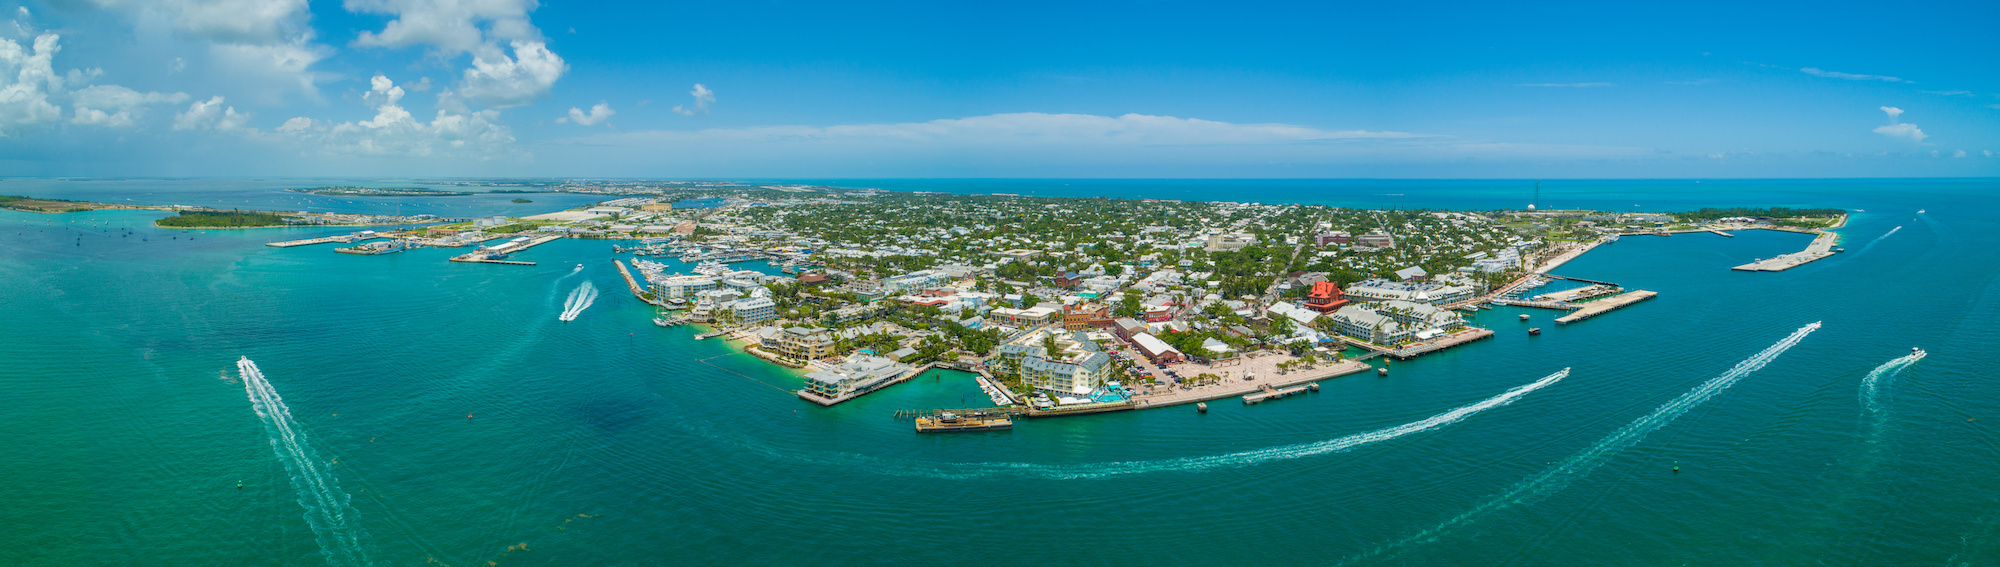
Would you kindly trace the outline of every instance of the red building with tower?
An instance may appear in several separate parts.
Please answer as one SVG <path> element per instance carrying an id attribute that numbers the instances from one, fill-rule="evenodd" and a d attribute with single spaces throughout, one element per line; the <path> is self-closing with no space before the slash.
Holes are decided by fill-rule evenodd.
<path id="1" fill-rule="evenodd" d="M 1307 298 L 1306 307 L 1322 313 L 1331 313 L 1350 303 L 1342 289 L 1335 282 L 1315 282 Z"/>

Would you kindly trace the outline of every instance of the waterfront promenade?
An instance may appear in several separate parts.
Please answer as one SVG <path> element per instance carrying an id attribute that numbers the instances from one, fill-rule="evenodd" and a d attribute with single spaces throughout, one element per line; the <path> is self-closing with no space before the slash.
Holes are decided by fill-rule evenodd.
<path id="1" fill-rule="evenodd" d="M 1184 378 L 1206 373 L 1222 375 L 1223 379 L 1218 383 L 1187 388 L 1150 392 L 1136 396 L 1130 409 L 1146 409 L 1193 403 L 1246 395 L 1272 389 L 1282 389 L 1336 377 L 1363 372 L 1372 368 L 1368 363 L 1356 361 L 1322 362 L 1311 368 L 1283 373 L 1278 372 L 1277 364 L 1294 359 L 1281 354 L 1260 353 L 1264 355 L 1246 355 L 1240 364 L 1213 366 L 1191 363 L 1174 364 L 1167 367 Z M 1247 371 L 1253 378 L 1248 380 L 1242 379 Z"/>

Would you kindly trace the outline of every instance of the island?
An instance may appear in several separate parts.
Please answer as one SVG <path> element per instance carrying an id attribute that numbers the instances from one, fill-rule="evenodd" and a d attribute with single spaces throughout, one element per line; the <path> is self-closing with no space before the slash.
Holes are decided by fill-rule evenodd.
<path id="1" fill-rule="evenodd" d="M 404 197 L 426 197 L 467 196 L 475 193 L 446 191 L 424 188 L 409 187 L 395 188 L 377 188 L 346 186 L 291 189 L 291 191 L 324 196 Z"/>
<path id="2" fill-rule="evenodd" d="M 1746 208 L 1656 212 L 1569 210 L 1371 210 L 1313 205 L 923 193 L 801 185 L 582 181 L 548 185 L 552 190 L 617 196 L 588 206 L 530 216 L 477 219 L 407 231 L 346 236 L 347 241 L 392 238 L 381 250 L 426 247 L 473 247 L 450 261 L 533 266 L 531 247 L 563 238 L 614 239 L 612 260 L 633 295 L 656 309 L 660 327 L 701 326 L 697 339 L 717 338 L 800 376 L 799 399 L 833 406 L 939 369 L 970 373 L 994 405 L 897 412 L 924 432 L 1002 430 L 1017 416 L 1066 416 L 1205 403 L 1229 397 L 1256 404 L 1317 391 L 1317 381 L 1360 372 L 1388 372 L 1370 361 L 1416 358 L 1495 336 L 1470 316 L 1498 304 L 1548 311 L 1554 325 L 1572 325 L 1646 302 L 1659 294 L 1636 285 L 1566 276 L 1559 268 L 1590 250 L 1628 238 L 1765 229 L 1816 235 L 1808 250 L 1760 269 L 1788 269 L 1832 254 L 1847 212 L 1839 209 Z M 741 262 L 766 262 L 780 273 L 736 268 Z M 694 267 L 677 274 L 659 255 Z M 711 207 L 674 207 L 685 200 L 718 204 Z M 1524 325 L 1512 331 L 1541 335 L 1543 328 Z"/>
<path id="3" fill-rule="evenodd" d="M 510 201 L 518 204 L 532 203 L 534 201 L 524 198 L 515 198 Z"/>

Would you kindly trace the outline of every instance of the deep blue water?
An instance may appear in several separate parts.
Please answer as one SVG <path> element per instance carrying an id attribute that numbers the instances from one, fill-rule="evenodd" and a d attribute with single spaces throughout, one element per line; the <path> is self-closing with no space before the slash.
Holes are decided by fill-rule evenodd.
<path id="1" fill-rule="evenodd" d="M 352 229 L 164 231 L 149 226 L 157 211 L 48 215 L 0 211 L 0 428 L 0 564 L 321 564 L 361 557 L 374 564 L 549 565 L 1046 562 L 1055 564 L 1772 565 L 1983 565 L 2000 563 L 2000 391 L 1988 367 L 1999 358 L 2000 205 L 1993 180 L 1843 181 L 1545 181 L 1542 201 L 1560 207 L 1827 206 L 1862 209 L 1842 232 L 1848 253 L 1784 273 L 1737 273 L 1727 267 L 1804 247 L 1806 236 L 1768 232 L 1623 238 L 1556 272 L 1661 292 L 1659 299 L 1566 327 L 1550 323 L 1551 312 L 1495 308 L 1476 317 L 1496 338 L 1401 364 L 1386 378 L 1358 375 L 1325 382 L 1322 393 L 1247 407 L 1218 402 L 1206 416 L 1181 408 L 1024 422 L 1008 433 L 919 436 L 893 410 L 949 406 L 981 398 L 966 376 L 940 372 L 828 410 L 796 399 L 797 378 L 682 328 L 657 329 L 609 264 L 611 241 L 558 241 L 517 255 L 540 266 L 450 264 L 447 249 L 368 257 L 261 244 Z M 1519 182 L 949 180 L 827 183 L 900 189 L 1317 202 L 1377 207 L 1484 209 L 1525 205 Z M 341 537 L 325 538 L 235 372 L 240 356 L 257 361 L 324 469 L 316 479 L 346 495 Z M 157 203 L 282 202 L 294 181 L 8 181 L 0 193 Z M 1568 368 L 1569 377 L 1453 423 L 1331 451 L 1318 444 L 1425 420 Z M 1816 320 L 1824 325 L 1710 397 L 1682 398 Z M 588 280 L 604 294 L 575 321 L 557 322 L 566 295 Z M 524 215 L 568 206 L 545 194 L 515 210 L 505 197 L 467 209 Z M 1930 356 L 1877 379 L 1872 399 L 1862 380 L 1918 345 Z M 386 198 L 311 205 L 355 212 L 397 206 Z"/>

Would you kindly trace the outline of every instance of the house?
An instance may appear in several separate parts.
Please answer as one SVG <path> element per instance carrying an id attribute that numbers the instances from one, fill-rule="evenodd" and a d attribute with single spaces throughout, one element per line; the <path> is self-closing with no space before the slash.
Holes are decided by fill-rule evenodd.
<path id="1" fill-rule="evenodd" d="M 1344 245 L 1352 242 L 1352 234 L 1342 231 L 1334 231 L 1318 235 L 1315 239 L 1315 245 L 1322 247 L 1329 245 Z"/>
<path id="2" fill-rule="evenodd" d="M 1067 271 L 1052 278 L 1052 286 L 1062 289 L 1075 289 L 1085 278 L 1080 273 L 1073 271 Z"/>
<path id="3" fill-rule="evenodd" d="M 1330 313 L 1338 310 L 1349 303 L 1346 294 L 1336 282 L 1321 281 L 1312 284 L 1312 288 L 1307 297 L 1306 307 L 1321 313 Z"/>
<path id="4" fill-rule="evenodd" d="M 1356 244 L 1377 248 L 1394 248 L 1394 238 L 1389 234 L 1381 232 L 1372 232 L 1359 236 L 1354 239 Z"/>
<path id="5" fill-rule="evenodd" d="M 812 272 L 801 275 L 798 279 L 798 282 L 804 285 L 809 285 L 814 286 L 826 284 L 831 282 L 832 278 L 822 272 Z"/>

